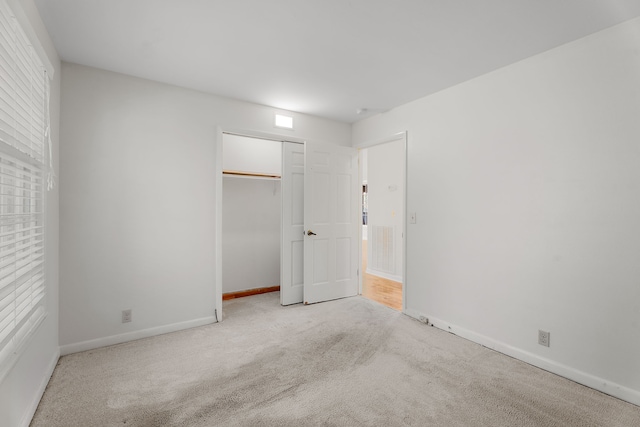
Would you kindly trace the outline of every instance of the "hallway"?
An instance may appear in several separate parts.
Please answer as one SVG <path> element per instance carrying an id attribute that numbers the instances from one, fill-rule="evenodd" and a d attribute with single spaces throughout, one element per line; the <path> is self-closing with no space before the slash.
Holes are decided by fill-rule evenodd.
<path id="1" fill-rule="evenodd" d="M 363 250 L 362 254 L 362 270 L 363 274 L 362 295 L 367 298 L 373 300 L 396 310 L 402 311 L 402 283 L 390 280 L 377 276 L 366 273 L 367 263 L 367 240 L 363 240 L 362 245 Z"/>

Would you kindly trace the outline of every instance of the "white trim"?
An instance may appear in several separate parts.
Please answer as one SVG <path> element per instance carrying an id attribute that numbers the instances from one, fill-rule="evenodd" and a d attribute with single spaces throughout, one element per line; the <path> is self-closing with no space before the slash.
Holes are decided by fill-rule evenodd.
<path id="1" fill-rule="evenodd" d="M 214 188 L 215 194 L 215 264 L 214 302 L 215 308 L 215 316 L 218 321 L 222 321 L 223 317 L 222 294 L 223 294 L 222 279 L 222 210 L 223 172 L 223 131 L 220 126 L 216 126 L 216 137 L 214 142 L 215 158 L 215 184 Z"/>
<path id="2" fill-rule="evenodd" d="M 372 275 L 386 279 L 397 282 L 402 283 L 404 279 L 400 276 L 387 273 L 383 272 L 373 269 L 371 269 L 367 267 L 366 272 L 367 274 Z"/>
<path id="3" fill-rule="evenodd" d="M 408 175 L 409 171 L 408 168 L 409 164 L 408 157 L 409 159 L 408 132 L 405 131 L 400 133 L 404 142 L 404 178 L 403 201 L 404 214 L 403 229 L 403 258 L 402 273 L 403 277 L 402 286 L 402 307 L 403 311 L 407 309 L 407 275 L 408 243 L 408 226 L 409 220 L 408 197 Z"/>
<path id="4" fill-rule="evenodd" d="M 382 144 L 399 140 L 404 140 L 406 143 L 407 137 L 407 131 L 403 131 L 392 135 L 391 136 L 376 140 L 372 140 L 363 142 L 352 147 L 362 149 L 373 147 Z"/>
<path id="5" fill-rule="evenodd" d="M 64 345 L 60 347 L 60 354 L 65 355 L 94 349 L 107 346 L 124 343 L 136 340 L 192 328 L 218 322 L 215 316 L 202 318 L 170 324 L 122 334 L 116 335 Z"/>
<path id="6" fill-rule="evenodd" d="M 268 140 L 282 142 L 305 143 L 306 139 L 285 135 L 274 133 L 263 132 L 261 131 L 245 130 L 234 128 L 225 128 L 220 130 L 223 134 L 227 134 L 244 137 Z"/>
<path id="7" fill-rule="evenodd" d="M 407 308 L 404 312 L 404 314 L 416 320 L 418 320 L 422 322 L 421 318 L 425 318 L 429 319 L 425 315 L 418 311 L 413 309 Z"/>
<path id="8" fill-rule="evenodd" d="M 60 357 L 60 351 L 58 347 L 55 352 L 47 368 L 46 374 L 37 388 L 34 394 L 34 398 L 24 414 L 19 424 L 22 427 L 29 427 L 35 413 L 51 377 L 57 365 L 57 363 Z"/>
<path id="9" fill-rule="evenodd" d="M 640 391 L 632 389 L 560 363 L 512 346 L 502 342 L 436 318 L 432 318 L 412 309 L 406 309 L 404 313 L 415 319 L 428 318 L 428 324 L 437 328 L 514 358 L 593 389 L 633 404 L 640 406 Z"/>

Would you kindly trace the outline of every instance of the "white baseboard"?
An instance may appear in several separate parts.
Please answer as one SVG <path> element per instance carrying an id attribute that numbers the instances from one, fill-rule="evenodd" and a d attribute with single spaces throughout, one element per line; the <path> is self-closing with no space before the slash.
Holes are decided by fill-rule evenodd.
<path id="1" fill-rule="evenodd" d="M 34 396 L 34 398 L 24 415 L 19 425 L 22 427 L 29 427 L 35 413 L 55 368 L 59 359 L 60 355 L 59 349 L 57 349 L 54 354 L 47 368 L 46 374 L 43 378 Z"/>
<path id="2" fill-rule="evenodd" d="M 406 309 L 403 313 L 418 320 L 422 317 L 427 317 L 429 325 L 448 332 L 527 363 L 563 377 L 586 386 L 630 403 L 640 406 L 640 391 L 629 388 L 621 385 L 540 356 L 509 345 L 469 330 L 457 326 L 436 318 L 431 317 L 412 309 Z"/>
<path id="3" fill-rule="evenodd" d="M 402 277 L 400 276 L 391 274 L 368 268 L 367 267 L 366 272 L 366 273 L 372 275 L 386 279 L 402 283 Z"/>
<path id="4" fill-rule="evenodd" d="M 60 355 L 66 355 L 102 347 L 123 343 L 140 339 L 191 328 L 218 322 L 215 316 L 202 318 L 151 328 L 90 340 L 64 345 L 60 347 Z"/>

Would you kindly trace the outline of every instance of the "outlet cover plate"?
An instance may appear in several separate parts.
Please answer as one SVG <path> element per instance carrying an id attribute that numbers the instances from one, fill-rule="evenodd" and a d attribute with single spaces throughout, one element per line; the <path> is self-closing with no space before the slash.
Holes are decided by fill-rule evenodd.
<path id="1" fill-rule="evenodd" d="M 550 332 L 541 330 L 539 330 L 538 337 L 538 344 L 542 345 L 543 346 L 550 347 Z"/>
<path id="2" fill-rule="evenodd" d="M 132 309 L 122 310 L 122 323 L 128 323 L 132 321 Z"/>

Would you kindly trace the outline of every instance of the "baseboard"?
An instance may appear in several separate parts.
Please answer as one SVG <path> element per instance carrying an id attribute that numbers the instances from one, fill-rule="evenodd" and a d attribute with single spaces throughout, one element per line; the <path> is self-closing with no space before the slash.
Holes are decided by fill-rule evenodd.
<path id="1" fill-rule="evenodd" d="M 28 408 L 27 412 L 24 415 L 19 425 L 22 427 L 29 427 L 35 413 L 51 377 L 54 371 L 60 356 L 60 350 L 57 348 L 47 368 L 46 374 L 43 378 L 34 396 L 34 399 Z"/>
<path id="2" fill-rule="evenodd" d="M 365 273 L 372 275 L 386 279 L 397 282 L 402 283 L 402 277 L 400 276 L 378 271 L 373 269 L 367 268 Z"/>
<path id="3" fill-rule="evenodd" d="M 266 293 L 280 291 L 280 286 L 273 286 L 271 287 L 266 287 L 250 289 L 247 290 L 223 293 L 223 300 L 227 300 L 244 297 Z"/>
<path id="4" fill-rule="evenodd" d="M 136 331 L 76 343 L 64 345 L 60 347 L 60 354 L 65 355 L 90 350 L 97 348 L 123 343 L 140 339 L 191 328 L 209 324 L 216 323 L 216 318 L 213 316 L 182 322 Z"/>
<path id="5" fill-rule="evenodd" d="M 540 356 L 509 345 L 469 330 L 457 326 L 436 318 L 431 317 L 412 309 L 406 309 L 404 313 L 417 320 L 424 317 L 428 318 L 428 324 L 444 331 L 448 332 L 527 363 L 563 377 L 596 390 L 638 406 L 640 406 L 640 391 L 629 388 L 621 385 Z"/>

